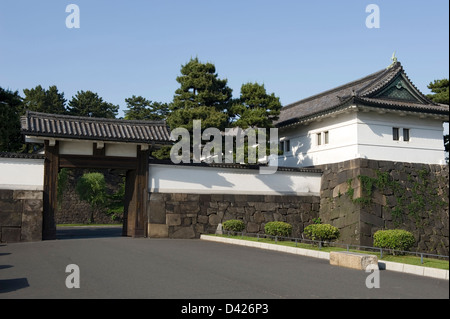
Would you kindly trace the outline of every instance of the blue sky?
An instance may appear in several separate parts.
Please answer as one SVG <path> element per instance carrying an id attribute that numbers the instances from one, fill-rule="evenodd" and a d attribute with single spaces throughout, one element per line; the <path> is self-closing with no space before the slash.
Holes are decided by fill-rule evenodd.
<path id="1" fill-rule="evenodd" d="M 227 79 L 235 97 L 239 96 L 240 86 L 247 82 L 264 83 L 268 91 L 276 94 L 285 105 L 357 79 L 387 67 L 394 51 L 411 79 L 422 92 L 429 93 L 427 86 L 433 79 L 449 78 L 449 2 L 445 0 L 411 1 L 399 0 L 318 0 L 314 1 L 286 0 L 230 0 L 226 1 L 206 0 L 123 1 L 85 0 L 0 0 L 0 87 L 18 90 L 23 97 L 23 89 L 41 85 L 45 87 L 56 85 L 68 101 L 78 90 L 90 90 L 96 92 L 106 101 L 120 105 L 122 112 L 125 107 L 124 99 L 136 95 L 141 95 L 153 101 L 170 102 L 178 85 L 176 81 L 182 65 L 197 56 L 201 61 L 214 63 L 219 77 Z M 80 29 L 66 28 L 66 6 L 72 3 L 80 7 Z M 366 6 L 372 3 L 380 7 L 380 28 L 366 28 Z"/>

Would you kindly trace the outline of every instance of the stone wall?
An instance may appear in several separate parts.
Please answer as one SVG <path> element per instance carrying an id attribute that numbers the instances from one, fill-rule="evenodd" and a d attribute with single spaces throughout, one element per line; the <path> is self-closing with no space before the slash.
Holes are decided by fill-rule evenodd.
<path id="1" fill-rule="evenodd" d="M 264 233 L 264 225 L 271 221 L 284 221 L 293 225 L 293 236 L 300 236 L 305 226 L 312 223 L 312 218 L 318 218 L 320 200 L 318 196 L 244 195 L 216 194 L 191 194 L 169 193 L 150 193 L 149 198 L 148 212 L 149 222 L 149 237 L 196 238 L 205 233 L 214 233 L 219 223 L 232 219 L 243 220 L 246 225 L 245 233 Z"/>
<path id="2" fill-rule="evenodd" d="M 36 190 L 16 190 L 0 189 L 0 242 L 15 242 L 38 241 L 42 240 L 42 227 L 43 205 L 43 192 Z"/>
<path id="3" fill-rule="evenodd" d="M 433 165 L 358 159 L 340 163 L 323 165 L 317 168 L 323 169 L 321 189 L 320 216 L 323 222 L 330 223 L 340 229 L 341 233 L 340 241 L 352 244 L 368 246 L 373 246 L 373 234 L 378 230 L 400 228 L 410 231 L 414 234 L 417 243 L 413 250 L 444 255 L 449 255 L 449 170 L 448 165 Z"/>

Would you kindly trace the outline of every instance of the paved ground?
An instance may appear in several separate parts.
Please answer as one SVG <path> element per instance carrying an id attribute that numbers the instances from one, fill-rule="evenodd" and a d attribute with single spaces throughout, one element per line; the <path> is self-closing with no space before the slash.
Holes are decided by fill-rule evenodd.
<path id="1" fill-rule="evenodd" d="M 121 228 L 101 228 L 100 232 L 93 229 L 81 229 L 78 233 L 71 228 L 59 233 L 59 240 L 32 243 L 0 244 L 0 299 L 11 298 L 145 298 L 168 299 L 268 299 L 291 298 L 402 298 L 449 298 L 449 281 L 385 271 L 380 272 L 380 288 L 368 289 L 365 284 L 368 273 L 329 265 L 329 261 L 245 247 L 197 240 L 151 239 L 137 239 L 120 237 Z M 70 264 L 77 264 L 80 270 L 80 289 L 68 289 L 65 284 L 67 276 L 66 266 Z"/>

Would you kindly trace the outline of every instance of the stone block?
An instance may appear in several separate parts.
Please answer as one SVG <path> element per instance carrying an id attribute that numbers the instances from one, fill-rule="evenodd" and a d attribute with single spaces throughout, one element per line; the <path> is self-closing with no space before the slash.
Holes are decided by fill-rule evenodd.
<path id="1" fill-rule="evenodd" d="M 185 199 L 189 202 L 199 202 L 200 195 L 198 194 L 187 194 L 187 199 Z"/>
<path id="2" fill-rule="evenodd" d="M 181 212 L 186 213 L 197 213 L 200 211 L 200 207 L 199 206 L 198 201 L 189 201 L 191 202 L 186 202 L 180 203 Z"/>
<path id="3" fill-rule="evenodd" d="M 0 206 L 0 226 L 10 226 L 19 227 L 21 226 L 22 218 L 22 213 L 21 211 L 22 205 L 21 201 L 14 203 L 9 203 L 7 204 L 3 202 Z"/>
<path id="4" fill-rule="evenodd" d="M 179 214 L 167 214 L 166 217 L 166 225 L 171 226 L 176 226 L 181 225 L 181 215 Z"/>
<path id="5" fill-rule="evenodd" d="M 175 227 L 175 230 L 170 234 L 169 235 L 170 238 L 183 239 L 192 239 L 196 237 L 196 234 L 193 226 L 188 226 L 190 227 Z"/>
<path id="6" fill-rule="evenodd" d="M 36 205 L 32 206 L 24 204 L 24 211 L 22 215 L 21 240 L 22 241 L 42 241 L 42 226 L 43 218 L 42 201 L 36 200 L 28 200 Z"/>
<path id="7" fill-rule="evenodd" d="M 169 228 L 167 225 L 163 224 L 159 224 L 149 223 L 148 226 L 148 237 L 151 238 L 168 238 L 169 236 Z"/>
<path id="8" fill-rule="evenodd" d="M 330 252 L 329 259 L 330 257 L 330 264 L 338 266 L 343 267 L 360 270 L 366 270 L 369 265 L 373 265 L 374 267 L 378 267 L 378 259 L 376 255 L 370 255 L 361 253 L 347 252 Z"/>
<path id="9" fill-rule="evenodd" d="M 15 191 L 11 190 L 6 190 L 0 189 L 0 200 L 12 200 L 13 198 L 13 192 Z"/>
<path id="10" fill-rule="evenodd" d="M 160 201 L 150 201 L 147 210 L 148 215 L 148 219 L 150 223 L 160 224 L 164 224 L 166 221 L 166 210 L 165 203 Z M 173 205 L 172 207 L 171 206 L 173 212 Z"/>
<path id="11" fill-rule="evenodd" d="M 249 233 L 257 233 L 260 229 L 260 224 L 258 223 L 248 222 L 247 224 L 246 231 Z"/>
<path id="12" fill-rule="evenodd" d="M 333 189 L 333 198 L 339 197 L 345 195 L 348 190 L 348 186 L 347 182 L 340 184 Z"/>
<path id="13" fill-rule="evenodd" d="M 218 225 L 221 221 L 221 217 L 216 214 L 213 214 L 209 216 L 209 224 L 212 225 Z"/>
<path id="14" fill-rule="evenodd" d="M 207 224 L 209 220 L 208 216 L 201 215 L 197 217 L 197 219 L 198 223 L 203 224 Z"/>
<path id="15" fill-rule="evenodd" d="M 148 196 L 150 197 L 150 201 L 153 202 L 153 201 L 162 202 L 166 200 L 165 198 L 165 194 L 161 193 L 152 193 Z"/>
<path id="16" fill-rule="evenodd" d="M 20 242 L 21 238 L 21 228 L 19 227 L 2 227 L 1 231 L 1 235 L 0 242 L 12 243 L 16 242 Z"/>
<path id="17" fill-rule="evenodd" d="M 211 195 L 207 194 L 200 194 L 199 197 L 199 201 L 202 203 L 210 202 L 211 200 Z"/>
<path id="18" fill-rule="evenodd" d="M 18 200 L 43 200 L 43 191 L 39 191 L 21 190 L 14 190 L 13 199 Z"/>

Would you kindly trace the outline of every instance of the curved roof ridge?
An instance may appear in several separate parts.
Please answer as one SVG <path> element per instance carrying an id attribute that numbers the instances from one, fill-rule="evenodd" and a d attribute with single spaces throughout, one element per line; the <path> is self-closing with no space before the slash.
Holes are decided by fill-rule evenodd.
<path id="1" fill-rule="evenodd" d="M 283 109 L 293 107 L 299 104 L 303 103 L 308 102 L 326 95 L 348 88 L 352 87 L 369 80 L 372 78 L 375 78 L 381 74 L 385 71 L 387 70 L 384 69 L 379 71 L 378 71 L 362 78 L 347 83 L 339 86 L 311 96 L 295 102 L 289 104 L 283 107 Z"/>

